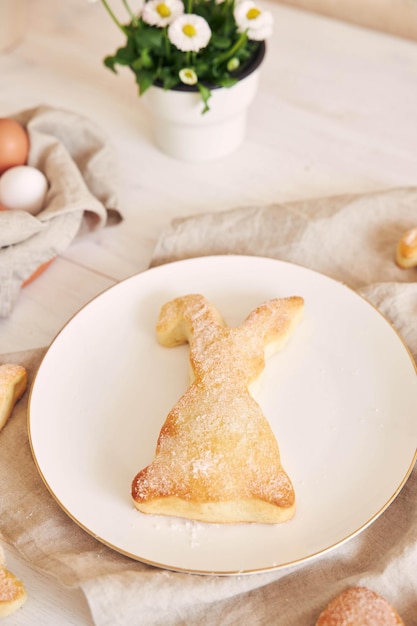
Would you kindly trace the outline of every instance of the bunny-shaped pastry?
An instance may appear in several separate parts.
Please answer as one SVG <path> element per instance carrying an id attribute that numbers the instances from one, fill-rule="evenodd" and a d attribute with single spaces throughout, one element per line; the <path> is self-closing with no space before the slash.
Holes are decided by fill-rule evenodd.
<path id="1" fill-rule="evenodd" d="M 138 510 L 147 513 L 177 516 L 207 522 L 244 522 L 277 523 L 290 519 L 295 513 L 295 496 L 292 484 L 281 465 L 279 448 L 269 423 L 248 389 L 265 368 L 265 353 L 281 348 L 302 317 L 304 302 L 301 297 L 274 299 L 262 304 L 250 313 L 242 325 L 232 328 L 226 326 L 218 312 L 202 295 L 192 294 L 171 300 L 162 307 L 157 325 L 157 337 L 163 346 L 174 346 L 188 342 L 193 379 L 188 389 L 169 413 L 160 432 L 153 462 L 138 473 L 132 483 L 132 497 Z"/>

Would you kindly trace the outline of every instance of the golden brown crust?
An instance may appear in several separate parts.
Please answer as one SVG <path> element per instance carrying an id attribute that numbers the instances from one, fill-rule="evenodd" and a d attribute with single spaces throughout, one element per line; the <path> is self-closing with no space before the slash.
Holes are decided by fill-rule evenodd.
<path id="1" fill-rule="evenodd" d="M 398 243 L 396 251 L 396 262 L 400 267 L 405 269 L 417 266 L 417 228 L 413 228 L 406 232 L 402 237 Z"/>
<path id="2" fill-rule="evenodd" d="M 0 567 L 0 617 L 4 617 L 11 614 L 23 605 L 27 598 L 26 590 L 22 582 L 8 570 L 5 568 Z"/>
<path id="3" fill-rule="evenodd" d="M 347 589 L 334 599 L 330 603 L 320 615 L 315 626 L 404 626 L 404 623 L 394 608 L 389 604 L 387 600 L 375 592 L 365 587 L 361 586 Z"/>
<path id="4" fill-rule="evenodd" d="M 9 418 L 16 403 L 24 393 L 27 387 L 27 374 L 26 370 L 23 366 L 11 364 L 0 365 L 0 431 Z M 27 598 L 26 590 L 22 582 L 12 573 L 6 567 L 6 563 L 3 550 L 0 546 L 0 618 L 8 616 L 22 606 Z"/>
<path id="5" fill-rule="evenodd" d="M 10 416 L 16 403 L 24 393 L 27 387 L 27 374 L 26 370 L 23 366 L 14 364 L 4 364 L 0 366 L 0 430 L 2 429 Z"/>
<path id="6" fill-rule="evenodd" d="M 290 519 L 295 513 L 295 497 L 293 485 L 282 467 L 278 445 L 269 423 L 249 391 L 249 386 L 258 378 L 265 366 L 265 350 L 272 347 L 276 350 L 283 345 L 302 316 L 303 300 L 297 297 L 272 300 L 256 308 L 238 328 L 227 328 L 217 311 L 202 295 L 193 294 L 171 301 L 162 307 L 157 326 L 157 336 L 162 345 L 172 346 L 189 341 L 190 347 L 190 361 L 194 378 L 189 388 L 168 415 L 160 433 L 153 462 L 138 473 L 132 483 L 132 496 L 136 507 L 142 512 L 177 516 L 208 522 L 244 522 L 277 523 Z"/>
<path id="7" fill-rule="evenodd" d="M 15 611 L 23 605 L 27 598 L 26 590 L 22 582 L 7 569 L 3 550 L 0 545 L 0 618 L 5 617 Z"/>

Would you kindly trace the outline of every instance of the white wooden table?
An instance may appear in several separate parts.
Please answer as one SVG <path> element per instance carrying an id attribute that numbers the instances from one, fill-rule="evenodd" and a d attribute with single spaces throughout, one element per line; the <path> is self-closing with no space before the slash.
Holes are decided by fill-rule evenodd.
<path id="1" fill-rule="evenodd" d="M 116 77 L 102 65 L 102 58 L 122 43 L 119 33 L 99 3 L 93 4 L 83 0 L 33 0 L 28 3 L 28 26 L 23 40 L 0 55 L 0 117 L 43 103 L 76 111 L 94 120 L 107 132 L 118 153 L 121 175 L 121 194 L 124 223 L 74 243 L 41 277 L 24 289 L 10 318 L 0 320 L 0 354 L 48 345 L 65 322 L 91 298 L 123 278 L 146 269 L 158 236 L 173 218 L 234 207 L 342 193 L 368 191 L 417 184 L 417 44 L 266 1 L 275 15 L 275 30 L 262 71 L 259 94 L 250 112 L 247 140 L 236 153 L 216 163 L 192 164 L 176 161 L 159 152 L 152 142 L 149 120 L 137 94 L 132 75 L 126 70 Z M 30 568 L 11 546 L 5 546 L 9 566 L 25 583 L 30 597 L 24 608 L 10 618 L 11 625 L 89 625 L 93 624 L 82 593 L 66 589 Z"/>

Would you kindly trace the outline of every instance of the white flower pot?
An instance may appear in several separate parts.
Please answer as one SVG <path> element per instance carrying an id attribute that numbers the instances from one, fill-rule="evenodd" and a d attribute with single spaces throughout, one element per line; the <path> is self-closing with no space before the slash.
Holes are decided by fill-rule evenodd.
<path id="1" fill-rule="evenodd" d="M 223 157 L 231 153 L 239 147 L 245 138 L 248 109 L 255 96 L 258 86 L 260 65 L 265 51 L 263 45 L 262 52 L 256 62 L 235 85 L 229 88 L 214 88 L 209 103 L 210 110 L 202 115 L 203 103 L 199 92 L 189 88 L 167 90 L 154 86 L 148 89 L 142 97 L 153 119 L 155 141 L 162 151 L 175 158 L 187 161 L 208 161 Z"/>

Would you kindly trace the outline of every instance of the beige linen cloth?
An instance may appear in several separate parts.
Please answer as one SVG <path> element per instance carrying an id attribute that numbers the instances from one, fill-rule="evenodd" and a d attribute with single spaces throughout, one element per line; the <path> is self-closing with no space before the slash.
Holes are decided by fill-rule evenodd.
<path id="1" fill-rule="evenodd" d="M 107 225 L 118 223 L 121 218 L 118 208 L 116 173 L 117 165 L 115 154 L 105 134 L 89 119 L 69 111 L 41 105 L 32 109 L 19 112 L 10 116 L 20 122 L 29 134 L 30 150 L 27 164 L 37 168 L 45 174 L 49 184 L 44 209 L 35 216 L 23 211 L 0 211 L 0 317 L 7 317 L 11 313 L 22 285 L 39 267 L 64 251 L 76 237 Z"/>
<path id="2" fill-rule="evenodd" d="M 201 576 L 161 570 L 129 559 L 102 545 L 71 521 L 55 502 L 38 476 L 29 448 L 26 426 L 27 395 L 19 403 L 0 437 L 0 530 L 4 540 L 14 545 L 32 565 L 55 576 L 65 585 L 79 586 L 85 594 L 96 626 L 225 626 L 313 626 L 322 608 L 341 591 L 352 585 L 366 585 L 381 594 L 397 608 L 407 626 L 417 626 L 417 474 L 414 470 L 397 498 L 377 520 L 355 538 L 309 562 L 270 572 L 232 577 Z M 162 236 L 155 250 L 153 265 L 196 255 L 230 253 L 270 256 L 308 266 L 347 283 L 369 299 L 388 317 L 402 335 L 416 359 L 417 355 L 417 269 L 402 270 L 394 264 L 396 242 L 404 231 L 417 224 L 417 189 L 399 189 L 367 195 L 319 199 L 264 207 L 252 207 L 178 220 Z M 0 360 L 25 363 L 32 378 L 44 351 L 1 356 Z"/>

